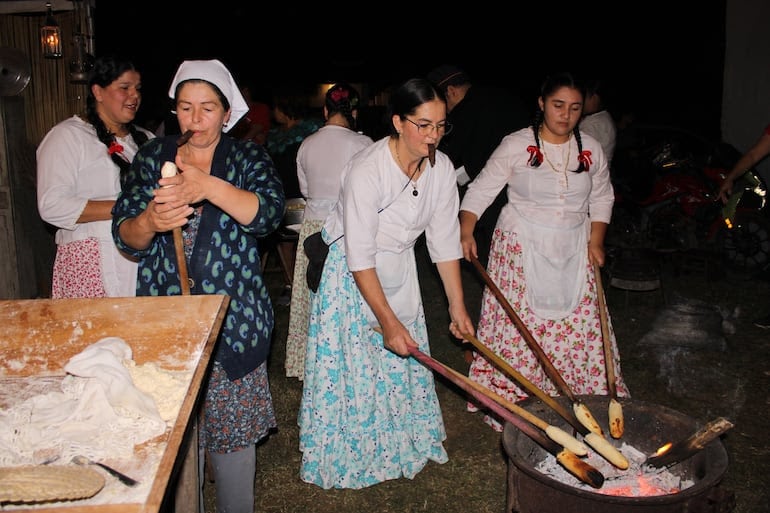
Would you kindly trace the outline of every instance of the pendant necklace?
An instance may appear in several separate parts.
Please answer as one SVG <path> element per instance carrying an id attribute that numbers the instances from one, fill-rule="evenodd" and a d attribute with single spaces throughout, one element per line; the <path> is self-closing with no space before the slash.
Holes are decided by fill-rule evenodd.
<path id="1" fill-rule="evenodd" d="M 568 188 L 568 176 L 567 171 L 571 150 L 571 140 L 572 134 L 570 134 L 566 144 L 567 145 L 566 158 L 563 146 L 562 148 L 562 158 L 563 170 L 558 169 L 549 158 L 547 153 L 546 144 L 550 144 L 543 140 L 543 155 L 546 161 L 554 172 L 563 176 L 563 179 L 559 181 L 563 187 Z"/>
<path id="2" fill-rule="evenodd" d="M 416 184 L 413 180 L 413 178 L 419 169 L 422 162 L 421 160 L 415 169 L 409 177 L 409 182 L 413 188 L 412 195 L 416 198 L 419 194 L 417 189 Z M 395 151 L 398 162 L 402 167 L 406 167 L 406 170 L 408 174 L 408 167 L 404 166 L 400 158 L 400 154 L 399 154 L 397 145 L 397 141 L 394 141 L 394 147 Z"/>

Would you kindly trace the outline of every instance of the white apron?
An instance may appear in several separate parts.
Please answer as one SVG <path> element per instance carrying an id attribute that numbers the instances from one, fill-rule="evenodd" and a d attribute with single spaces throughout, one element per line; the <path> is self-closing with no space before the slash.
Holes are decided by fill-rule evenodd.
<path id="1" fill-rule="evenodd" d="M 516 225 L 522 248 L 523 273 L 526 280 L 525 295 L 528 306 L 538 317 L 555 320 L 562 319 L 574 311 L 583 294 L 585 286 L 585 272 L 588 257 L 587 240 L 587 232 L 584 221 L 572 227 L 555 227 L 542 225 L 529 221 L 519 214 Z"/>
<path id="2" fill-rule="evenodd" d="M 400 253 L 384 252 L 378 252 L 376 256 L 376 271 L 385 295 L 391 308 L 402 323 L 407 326 L 416 322 L 421 303 L 421 295 L 417 273 L 417 269 L 414 250 L 408 250 Z M 378 327 L 379 323 L 369 305 L 362 297 L 363 308 L 372 327 Z"/>

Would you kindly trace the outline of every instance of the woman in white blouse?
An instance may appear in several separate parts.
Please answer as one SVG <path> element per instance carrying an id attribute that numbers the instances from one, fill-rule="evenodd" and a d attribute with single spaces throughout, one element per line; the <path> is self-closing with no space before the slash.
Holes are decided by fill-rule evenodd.
<path id="1" fill-rule="evenodd" d="M 584 98 L 583 91 L 569 73 L 550 75 L 542 85 L 538 111 L 532 126 L 514 132 L 503 139 L 480 173 L 470 184 L 460 207 L 461 239 L 465 258 L 478 255 L 473 229 L 477 220 L 502 189 L 506 188 L 508 202 L 502 209 L 496 225 L 487 268 L 489 276 L 499 288 L 574 394 L 608 394 L 594 266 L 603 266 L 605 261 L 604 238 L 615 201 L 607 162 L 600 144 L 594 138 L 578 129 Z M 544 392 L 554 396 L 560 393 L 496 297 L 485 288 L 478 326 L 478 339 Z M 481 355 L 476 354 L 469 372 L 469 377 L 512 402 L 527 398 L 527 393 Z M 628 395 L 620 370 L 616 342 L 610 325 L 611 341 L 615 363 L 617 394 Z M 486 415 L 485 421 L 497 430 L 503 429 L 498 420 Z M 474 404 L 468 403 L 469 410 L 478 411 Z"/>
<path id="2" fill-rule="evenodd" d="M 411 79 L 394 90 L 390 97 L 391 133 L 353 156 L 344 170 L 340 200 L 327 218 L 322 233 L 325 242 L 331 243 L 317 292 L 311 298 L 303 393 L 299 417 L 302 480 L 326 488 L 361 488 L 399 477 L 413 478 L 429 461 L 444 463 L 448 459 L 443 444 L 446 435 L 431 370 L 409 356 L 411 347 L 429 353 L 428 335 L 417 275 L 414 245 L 424 231 L 431 260 L 435 262 L 448 299 L 451 333 L 460 339 L 461 332 L 475 332 L 465 307 L 460 272 L 461 251 L 458 216 L 459 199 L 453 165 L 444 153 L 431 151 L 450 127 L 446 122 L 446 105 L 442 95 L 425 79 Z"/>
<path id="3" fill-rule="evenodd" d="M 48 132 L 37 149 L 37 201 L 41 219 L 57 228 L 55 239 L 57 250 L 54 263 L 51 296 L 55 298 L 115 297 L 136 296 L 137 263 L 118 251 L 111 235 L 112 218 L 111 211 L 121 187 L 121 175 L 127 171 L 138 148 L 153 136 L 151 132 L 132 124 L 141 103 L 141 76 L 130 61 L 108 56 L 97 59 L 88 81 L 89 92 L 84 116 L 73 116 L 59 123 Z"/>

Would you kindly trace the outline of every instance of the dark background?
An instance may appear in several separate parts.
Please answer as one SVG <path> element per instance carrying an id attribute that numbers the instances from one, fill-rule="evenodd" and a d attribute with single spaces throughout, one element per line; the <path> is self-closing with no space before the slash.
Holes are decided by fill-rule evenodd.
<path id="1" fill-rule="evenodd" d="M 618 2 L 618 7 L 592 7 L 579 3 L 539 2 L 530 4 L 470 2 L 454 8 L 435 2 L 424 8 L 414 3 L 325 3 L 309 7 L 238 2 L 226 0 L 196 6 L 187 2 L 149 2 L 141 0 L 133 3 L 101 2 L 95 10 L 97 55 L 118 52 L 133 59 L 143 74 L 144 103 L 137 120 L 141 121 L 165 109 L 168 86 L 181 60 L 218 58 L 230 68 L 237 80 L 255 82 L 260 99 L 269 100 L 274 88 L 345 80 L 366 85 L 371 96 L 412 76 L 424 75 L 434 66 L 450 62 L 465 68 L 476 82 L 502 85 L 520 93 L 534 108 L 540 82 L 549 71 L 568 70 L 578 75 L 604 78 L 611 110 L 616 117 L 631 111 L 640 121 L 681 126 L 719 140 L 725 43 L 724 24 L 725 0 L 705 0 L 694 9 L 659 0 L 635 3 Z M 157 13 L 161 7 L 174 14 Z"/>

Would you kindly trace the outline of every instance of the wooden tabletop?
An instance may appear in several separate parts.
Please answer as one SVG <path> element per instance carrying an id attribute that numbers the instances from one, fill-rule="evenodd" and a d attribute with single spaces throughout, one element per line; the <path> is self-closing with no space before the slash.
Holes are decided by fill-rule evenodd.
<path id="1" fill-rule="evenodd" d="M 64 374 L 63 367 L 69 359 L 104 337 L 120 337 L 131 347 L 135 364 L 155 363 L 162 369 L 191 371 L 189 385 L 175 421 L 167 431 L 160 462 L 154 476 L 141 476 L 153 481 L 146 500 L 140 503 L 119 501 L 103 505 L 78 505 L 77 501 L 54 507 L 34 510 L 67 513 L 157 512 L 160 508 L 172 475 L 181 464 L 183 443 L 191 425 L 201 388 L 230 297 L 221 295 L 179 296 L 83 299 L 0 300 L 0 379 L 7 381 L 17 379 L 28 381 Z M 141 458 L 141 451 L 136 451 L 137 458 Z"/>

